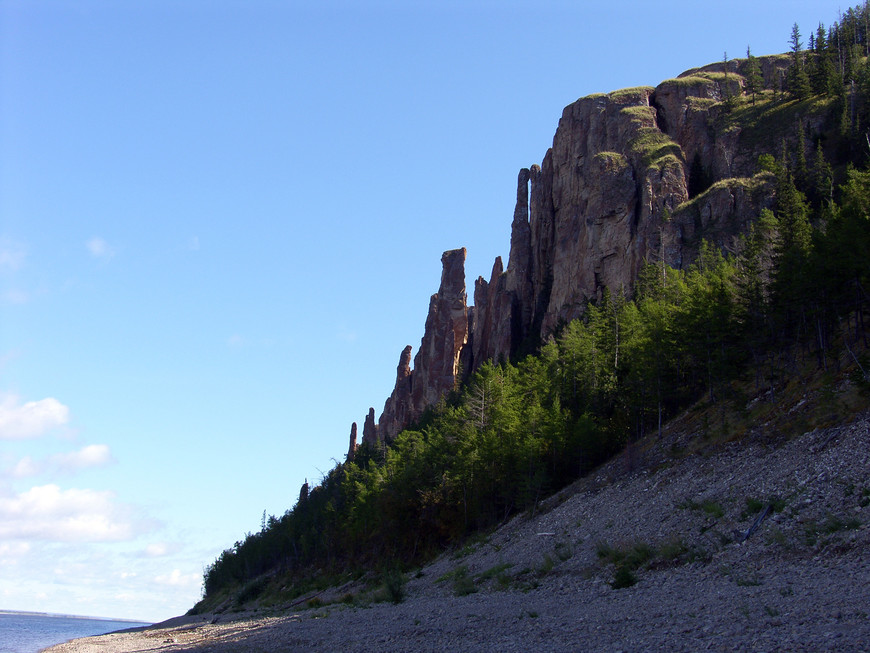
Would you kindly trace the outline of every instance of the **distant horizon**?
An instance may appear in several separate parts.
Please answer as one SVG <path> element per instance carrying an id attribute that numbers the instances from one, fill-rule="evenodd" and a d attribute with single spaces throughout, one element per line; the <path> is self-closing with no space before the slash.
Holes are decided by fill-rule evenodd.
<path id="1" fill-rule="evenodd" d="M 0 609 L 0 615 L 31 616 L 73 619 L 79 619 L 95 621 L 101 621 L 121 623 L 131 623 L 153 625 L 155 622 L 144 620 L 125 618 L 106 617 L 68 614 L 47 612 Z"/>

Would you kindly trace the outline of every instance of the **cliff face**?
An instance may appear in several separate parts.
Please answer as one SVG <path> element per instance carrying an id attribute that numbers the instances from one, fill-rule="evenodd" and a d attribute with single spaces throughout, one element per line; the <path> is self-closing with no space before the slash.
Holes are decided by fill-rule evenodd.
<path id="1" fill-rule="evenodd" d="M 563 323 L 581 316 L 587 301 L 600 297 L 604 288 L 630 293 L 634 279 L 645 262 L 661 262 L 683 269 L 695 259 L 702 237 L 728 250 L 753 217 L 772 202 L 772 183 L 767 175 L 753 175 L 759 151 L 741 137 L 741 128 L 722 119 L 727 97 L 742 94 L 744 62 L 730 62 L 693 70 L 658 85 L 584 97 L 564 109 L 552 144 L 541 164 L 519 171 L 507 269 L 498 257 L 488 281 L 481 277 L 474 284 L 474 307 L 466 307 L 464 249 L 445 251 L 440 289 L 431 299 L 425 332 L 411 370 L 411 346 L 401 352 L 395 389 L 385 404 L 374 438 L 389 440 L 457 385 L 459 373 L 468 374 L 487 360 L 507 360 L 528 344 L 545 338 Z M 778 84 L 787 61 L 779 56 L 759 58 L 766 87 Z"/>
<path id="2" fill-rule="evenodd" d="M 397 381 L 393 392 L 387 400 L 377 428 L 380 439 L 390 440 L 407 425 L 419 419 L 426 407 L 436 404 L 443 395 L 455 388 L 460 369 L 460 356 L 468 340 L 469 320 L 466 294 L 464 264 L 467 251 L 462 248 L 445 252 L 442 256 L 442 273 L 439 291 L 430 298 L 429 309 L 421 345 L 414 360 L 413 371 L 409 366 L 412 348 L 407 345 L 402 352 L 397 370 Z"/>

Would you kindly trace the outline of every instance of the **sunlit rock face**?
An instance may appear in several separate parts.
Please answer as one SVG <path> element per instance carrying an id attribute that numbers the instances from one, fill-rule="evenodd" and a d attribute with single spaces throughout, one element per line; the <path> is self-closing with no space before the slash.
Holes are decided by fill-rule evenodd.
<path id="1" fill-rule="evenodd" d="M 431 296 L 424 332 L 420 347 L 415 357 L 412 371 L 407 367 L 412 348 L 406 347 L 403 351 L 397 371 L 396 387 L 387 402 L 379 423 L 382 427 L 381 437 L 389 441 L 406 425 L 418 419 L 426 408 L 437 403 L 441 397 L 456 387 L 460 366 L 460 355 L 468 339 L 469 323 L 466 297 L 464 265 L 467 253 L 465 247 L 445 252 L 442 256 L 442 274 L 438 292 Z"/>
<path id="2" fill-rule="evenodd" d="M 357 438 L 358 437 L 357 430 L 357 423 L 353 421 L 349 438 L 349 447 L 346 459 L 349 462 L 353 462 L 358 447 Z"/>
<path id="3" fill-rule="evenodd" d="M 379 428 L 385 439 L 390 440 L 408 424 L 411 412 L 411 385 L 412 379 L 411 360 L 412 348 L 409 344 L 402 351 L 397 369 L 397 376 L 394 390 L 386 402 L 378 423 Z"/>
<path id="4" fill-rule="evenodd" d="M 378 426 L 375 420 L 375 415 L 374 408 L 370 408 L 364 422 L 362 444 L 373 448 L 379 444 L 379 433 Z"/>
<path id="5" fill-rule="evenodd" d="M 722 99 L 743 92 L 742 62 L 733 62 L 716 64 L 688 72 L 657 87 L 641 87 L 581 98 L 564 109 L 552 144 L 541 164 L 519 172 L 516 206 L 512 223 L 510 257 L 505 271 L 498 258 L 489 281 L 479 278 L 475 286 L 474 318 L 470 339 L 473 345 L 472 369 L 487 360 L 507 359 L 551 334 L 559 325 L 581 316 L 588 301 L 600 298 L 604 289 L 630 294 L 639 270 L 648 262 L 661 262 L 682 269 L 695 260 L 702 237 L 727 250 L 772 198 L 771 180 L 754 176 L 758 153 L 741 138 L 741 130 L 724 120 Z M 778 78 L 782 61 L 773 57 L 758 59 L 768 86 Z"/>

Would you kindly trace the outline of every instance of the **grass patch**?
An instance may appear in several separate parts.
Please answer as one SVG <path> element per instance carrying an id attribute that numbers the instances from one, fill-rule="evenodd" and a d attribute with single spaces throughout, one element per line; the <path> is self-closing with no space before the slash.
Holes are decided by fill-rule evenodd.
<path id="1" fill-rule="evenodd" d="M 687 211 L 699 209 L 702 203 L 706 201 L 712 193 L 725 189 L 732 193 L 741 188 L 751 194 L 758 192 L 763 186 L 772 180 L 771 173 L 763 172 L 748 178 L 744 177 L 728 178 L 717 181 L 696 196 L 677 206 L 674 210 L 675 214 L 682 213 Z"/>
<path id="2" fill-rule="evenodd" d="M 808 521 L 804 526 L 804 541 L 807 546 L 814 546 L 818 543 L 820 536 L 825 536 L 829 537 L 841 531 L 855 530 L 861 527 L 862 523 L 859 519 L 852 517 L 843 518 L 829 513 L 821 523 L 814 520 Z"/>
<path id="3" fill-rule="evenodd" d="M 655 555 L 655 550 L 645 543 L 636 543 L 630 546 L 619 548 L 611 546 L 603 542 L 596 544 L 596 554 L 603 561 L 614 564 L 615 568 L 614 575 L 611 586 L 614 590 L 629 587 L 637 582 L 637 578 L 634 572 L 651 561 Z"/>
<path id="4" fill-rule="evenodd" d="M 642 165 L 647 168 L 658 164 L 659 160 L 670 154 L 679 161 L 683 161 L 684 157 L 681 147 L 667 135 L 655 128 L 640 128 L 638 135 L 631 139 L 628 144 L 631 151 L 640 156 Z"/>
<path id="5" fill-rule="evenodd" d="M 681 87 L 706 86 L 711 86 L 715 83 L 712 80 L 708 78 L 705 73 L 696 73 L 688 76 L 669 79 L 664 81 L 661 85 L 666 84 Z"/>
<path id="6" fill-rule="evenodd" d="M 454 596 L 465 596 L 478 591 L 481 583 L 495 579 L 499 589 L 508 589 L 513 581 L 510 575 L 504 572 L 514 566 L 510 563 L 500 563 L 476 575 L 470 574 L 467 565 L 462 565 L 453 570 L 442 575 L 435 582 L 451 581 Z M 531 569 L 526 569 L 520 574 L 531 573 Z"/>
<path id="7" fill-rule="evenodd" d="M 845 519 L 832 515 L 828 515 L 826 519 L 821 526 L 821 532 L 828 534 L 833 534 L 840 531 L 847 530 L 855 530 L 861 527 L 861 523 L 859 519 L 850 517 Z"/>
<path id="8" fill-rule="evenodd" d="M 632 569 L 636 569 L 648 562 L 653 558 L 655 551 L 645 543 L 636 543 L 628 547 L 620 548 L 613 547 L 606 543 L 602 542 L 596 545 L 596 553 L 598 557 L 606 562 L 612 563 L 618 566 L 626 566 Z"/>
<path id="9" fill-rule="evenodd" d="M 666 563 L 671 563 L 677 561 L 690 550 L 682 539 L 674 539 L 666 542 L 658 548 L 658 553 L 657 558 Z"/>
<path id="10" fill-rule="evenodd" d="M 740 521 L 745 520 L 751 517 L 756 517 L 769 505 L 772 513 L 781 512 L 786 506 L 786 500 L 777 496 L 772 496 L 765 500 L 752 497 L 745 497 L 745 507 L 740 516 Z"/>
<path id="11" fill-rule="evenodd" d="M 445 582 L 446 581 L 455 579 L 459 575 L 468 575 L 468 569 L 466 565 L 461 565 L 453 570 L 445 573 L 438 577 L 435 581 L 437 583 Z"/>
<path id="12" fill-rule="evenodd" d="M 692 97 L 686 98 L 686 102 L 690 108 L 696 111 L 707 111 L 719 101 L 714 98 Z"/>
<path id="13" fill-rule="evenodd" d="M 627 168 L 629 164 L 625 156 L 620 153 L 607 151 L 603 151 L 596 154 L 593 158 L 601 163 L 608 172 L 618 172 Z"/>
<path id="14" fill-rule="evenodd" d="M 608 96 L 611 101 L 622 101 L 633 98 L 646 98 L 654 92 L 654 87 L 650 86 L 640 86 L 621 89 L 611 92 Z"/>
<path id="15" fill-rule="evenodd" d="M 650 126 L 655 124 L 655 113 L 652 107 L 645 105 L 637 105 L 635 106 L 628 106 L 621 109 L 620 114 L 631 118 L 634 122 Z"/>
<path id="16" fill-rule="evenodd" d="M 501 563 L 490 568 L 478 574 L 476 578 L 481 581 L 486 581 L 503 575 L 503 572 L 512 567 L 513 563 Z"/>
<path id="17" fill-rule="evenodd" d="M 453 559 L 457 559 L 466 557 L 480 548 L 489 541 L 489 535 L 480 534 L 470 538 L 462 548 L 455 552 L 452 556 Z"/>
<path id="18" fill-rule="evenodd" d="M 699 502 L 692 500 L 688 500 L 678 505 L 679 508 L 684 509 L 689 509 L 699 511 L 715 519 L 719 519 L 723 517 L 725 513 L 724 507 L 720 503 L 710 499 Z"/>
<path id="19" fill-rule="evenodd" d="M 465 596 L 477 592 L 478 590 L 473 578 L 469 576 L 467 567 L 463 566 L 456 570 L 456 572 L 453 577 L 453 581 L 452 586 L 454 595 L 458 597 Z"/>

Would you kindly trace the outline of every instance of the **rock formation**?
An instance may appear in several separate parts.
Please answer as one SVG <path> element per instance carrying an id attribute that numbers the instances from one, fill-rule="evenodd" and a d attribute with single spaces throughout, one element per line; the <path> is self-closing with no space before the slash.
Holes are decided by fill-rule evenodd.
<path id="1" fill-rule="evenodd" d="M 402 353 L 397 371 L 397 381 L 393 392 L 386 402 L 379 424 L 382 430 L 381 436 L 389 442 L 400 430 L 420 417 L 426 407 L 436 404 L 444 394 L 455 388 L 460 367 L 460 354 L 468 339 L 469 323 L 466 297 L 464 264 L 466 256 L 465 248 L 445 252 L 442 256 L 442 271 L 440 287 L 437 293 L 431 296 L 424 332 L 420 347 L 414 359 L 413 372 L 409 367 L 411 347 L 407 346 Z"/>
<path id="2" fill-rule="evenodd" d="M 397 376 L 394 390 L 386 402 L 378 424 L 380 430 L 388 440 L 403 429 L 409 422 L 411 407 L 412 374 L 411 367 L 411 358 L 412 348 L 409 344 L 402 351 L 397 369 Z"/>
<path id="3" fill-rule="evenodd" d="M 346 458 L 347 462 L 353 462 L 357 448 L 357 423 L 353 421 L 351 428 L 350 436 L 349 441 L 349 447 L 348 452 Z"/>
<path id="4" fill-rule="evenodd" d="M 474 284 L 474 307 L 467 308 L 464 270 L 465 248 L 443 253 L 440 289 L 431 299 L 423 338 L 411 369 L 411 346 L 402 350 L 394 389 L 379 420 L 379 435 L 367 417 L 363 442 L 379 437 L 388 441 L 456 386 L 460 374 L 468 375 L 486 360 L 503 361 L 529 350 L 563 324 L 582 315 L 588 301 L 600 298 L 605 288 L 630 293 L 638 272 L 646 262 L 660 262 L 683 269 L 696 258 L 702 238 L 728 250 L 760 210 L 772 203 L 772 181 L 769 174 L 755 174 L 758 154 L 750 137 L 743 142 L 740 129 L 727 121 L 726 98 L 742 92 L 744 60 L 694 69 L 654 87 L 642 87 L 583 97 L 564 109 L 554 139 L 541 164 L 519 171 L 508 264 L 505 270 L 500 256 L 495 260 L 489 281 L 480 276 Z M 777 84 L 789 60 L 782 57 L 758 57 L 766 87 Z M 804 129 L 812 130 L 812 118 L 804 118 Z"/>
<path id="5" fill-rule="evenodd" d="M 375 421 L 375 415 L 374 408 L 370 408 L 364 422 L 362 443 L 373 447 L 378 445 L 380 439 L 378 427 Z"/>

